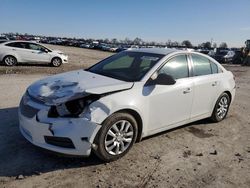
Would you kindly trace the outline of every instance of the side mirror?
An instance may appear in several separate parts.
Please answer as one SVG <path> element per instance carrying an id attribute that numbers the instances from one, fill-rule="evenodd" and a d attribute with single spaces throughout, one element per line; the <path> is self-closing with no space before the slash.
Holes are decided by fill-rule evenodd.
<path id="1" fill-rule="evenodd" d="M 147 82 L 146 84 L 147 86 L 152 85 L 174 85 L 176 82 L 173 77 L 167 74 L 162 73 L 160 74 L 154 79 L 150 78 Z"/>
<path id="2" fill-rule="evenodd" d="M 48 49 L 43 49 L 42 47 L 41 51 L 45 53 L 48 53 L 49 52 Z"/>

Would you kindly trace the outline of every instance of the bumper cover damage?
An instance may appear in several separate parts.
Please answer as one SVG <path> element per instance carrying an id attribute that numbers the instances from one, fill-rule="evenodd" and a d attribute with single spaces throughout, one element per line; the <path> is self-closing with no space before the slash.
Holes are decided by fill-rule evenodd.
<path id="1" fill-rule="evenodd" d="M 47 110 L 46 108 L 42 109 L 34 116 L 30 118 L 25 116 L 19 107 L 19 127 L 22 134 L 28 141 L 35 145 L 45 149 L 69 155 L 88 156 L 90 155 L 93 143 L 96 135 L 101 127 L 101 125 L 95 123 L 87 120 L 86 118 L 51 118 L 45 117 Z M 62 138 L 67 138 L 71 140 L 74 147 L 70 148 L 56 145 L 46 142 L 45 136 L 57 137 Z M 34 106 L 34 103 L 30 103 L 27 105 L 32 105 L 32 108 L 37 108 L 37 106 Z"/>

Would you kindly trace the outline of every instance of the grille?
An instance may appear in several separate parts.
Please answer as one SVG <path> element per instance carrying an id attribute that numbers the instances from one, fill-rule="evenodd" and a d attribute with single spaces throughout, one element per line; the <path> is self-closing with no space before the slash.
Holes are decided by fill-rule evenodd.
<path id="1" fill-rule="evenodd" d="M 64 137 L 47 136 L 46 136 L 44 136 L 45 142 L 52 145 L 66 148 L 75 148 L 75 147 L 71 139 Z"/>
<path id="2" fill-rule="evenodd" d="M 31 118 L 35 116 L 39 110 L 39 109 L 34 108 L 26 104 L 24 104 L 24 100 L 23 97 L 20 103 L 20 108 L 19 106 L 21 114 L 26 117 Z"/>

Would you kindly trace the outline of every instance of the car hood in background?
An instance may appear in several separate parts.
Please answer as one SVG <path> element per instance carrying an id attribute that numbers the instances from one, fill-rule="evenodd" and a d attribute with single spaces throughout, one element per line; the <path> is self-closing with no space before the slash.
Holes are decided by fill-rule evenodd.
<path id="1" fill-rule="evenodd" d="M 38 81 L 34 83 L 28 88 L 28 92 L 30 96 L 38 100 L 39 100 L 48 105 L 55 105 L 63 103 L 67 101 L 76 99 L 93 94 L 102 94 L 117 91 L 129 89 L 133 87 L 133 82 L 127 82 L 100 75 L 89 72 L 82 70 L 76 70 L 78 71 L 73 71 L 50 76 L 44 79 Z"/>

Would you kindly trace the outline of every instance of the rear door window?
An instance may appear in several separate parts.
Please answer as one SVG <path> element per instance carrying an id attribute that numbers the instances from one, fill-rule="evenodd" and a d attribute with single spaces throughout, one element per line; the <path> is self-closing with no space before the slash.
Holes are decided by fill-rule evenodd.
<path id="1" fill-rule="evenodd" d="M 199 76 L 212 74 L 212 68 L 211 70 L 210 60 L 207 58 L 200 55 L 193 54 L 192 56 L 193 64 L 193 72 L 194 76 Z"/>
<path id="2" fill-rule="evenodd" d="M 12 42 L 14 43 L 9 43 L 5 45 L 8 46 L 18 48 L 26 48 L 26 44 L 22 42 Z"/>

